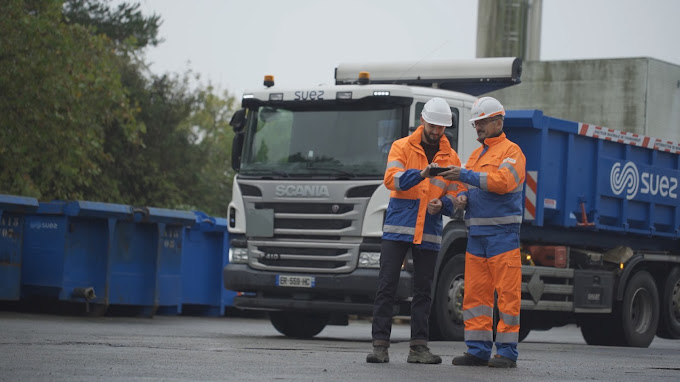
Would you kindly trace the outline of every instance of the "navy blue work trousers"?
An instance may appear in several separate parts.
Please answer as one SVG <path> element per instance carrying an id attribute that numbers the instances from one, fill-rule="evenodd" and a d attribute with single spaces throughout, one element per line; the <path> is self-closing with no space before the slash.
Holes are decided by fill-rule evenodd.
<path id="1" fill-rule="evenodd" d="M 388 240 L 383 239 L 381 246 L 380 269 L 379 273 L 378 286 L 373 309 L 372 336 L 374 345 L 389 346 L 392 324 L 394 302 L 403 262 L 409 249 L 412 248 L 412 253 L 414 270 L 413 279 L 413 296 L 411 304 L 411 345 L 426 345 L 429 338 L 429 318 L 432 299 L 431 294 L 434 271 L 437 255 L 436 251 L 419 249 L 414 243 Z"/>

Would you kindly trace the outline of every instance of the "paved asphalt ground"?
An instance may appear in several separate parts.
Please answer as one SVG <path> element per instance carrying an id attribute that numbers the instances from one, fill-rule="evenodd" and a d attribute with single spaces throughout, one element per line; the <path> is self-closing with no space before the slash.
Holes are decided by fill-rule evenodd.
<path id="1" fill-rule="evenodd" d="M 569 326 L 544 332 L 532 332 L 520 346 L 520 358 L 517 369 L 502 370 L 485 367 L 460 367 L 451 365 L 451 359 L 465 351 L 464 342 L 430 342 L 433 352 L 442 356 L 444 362 L 439 365 L 407 364 L 406 359 L 408 349 L 409 327 L 403 324 L 395 324 L 389 364 L 367 364 L 364 359 L 370 348 L 370 323 L 363 320 L 351 321 L 347 327 L 330 326 L 314 339 L 304 340 L 291 339 L 278 334 L 265 318 L 222 317 L 156 316 L 152 318 L 108 317 L 85 317 L 0 311 L 0 381 L 313 381 L 627 381 L 680 381 L 680 342 L 656 338 L 649 348 L 596 347 L 585 345 L 578 328 Z"/>

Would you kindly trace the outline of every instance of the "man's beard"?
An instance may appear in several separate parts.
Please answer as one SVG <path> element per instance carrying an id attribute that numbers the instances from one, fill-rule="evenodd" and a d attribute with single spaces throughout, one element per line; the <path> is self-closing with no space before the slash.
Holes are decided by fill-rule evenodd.
<path id="1" fill-rule="evenodd" d="M 438 145 L 441 138 L 441 136 L 435 140 L 433 141 L 428 134 L 424 134 L 425 142 L 426 143 L 430 145 Z"/>

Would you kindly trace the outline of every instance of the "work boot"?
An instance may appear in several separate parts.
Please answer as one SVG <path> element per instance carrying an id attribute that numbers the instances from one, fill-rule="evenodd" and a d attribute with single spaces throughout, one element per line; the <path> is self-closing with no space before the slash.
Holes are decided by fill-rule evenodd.
<path id="1" fill-rule="evenodd" d="M 490 361 L 489 359 L 488 365 L 489 367 L 502 368 L 515 368 L 517 367 L 516 362 L 506 357 L 496 354 Z"/>
<path id="2" fill-rule="evenodd" d="M 407 361 L 409 363 L 438 364 L 442 362 L 442 360 L 439 356 L 432 354 L 427 346 L 423 345 L 416 345 L 412 346 L 411 345 Z"/>
<path id="3" fill-rule="evenodd" d="M 385 346 L 373 346 L 373 352 L 367 355 L 366 362 L 371 363 L 388 363 L 389 359 L 388 348 Z"/>
<path id="4" fill-rule="evenodd" d="M 453 358 L 452 363 L 453 365 L 464 366 L 489 366 L 489 361 L 485 360 L 472 355 L 466 352 L 463 356 Z"/>

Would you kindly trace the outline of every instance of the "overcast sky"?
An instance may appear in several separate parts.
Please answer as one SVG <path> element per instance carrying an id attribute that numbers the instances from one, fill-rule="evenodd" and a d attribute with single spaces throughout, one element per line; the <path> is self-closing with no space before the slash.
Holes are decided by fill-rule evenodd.
<path id="1" fill-rule="evenodd" d="M 334 83 L 334 67 L 342 62 L 419 60 L 424 59 L 468 59 L 476 57 L 477 0 L 161 0 L 138 0 L 145 15 L 158 14 L 163 18 L 159 36 L 165 40 L 157 47 L 147 49 L 146 58 L 154 73 L 182 73 L 189 69 L 200 74 L 204 82 L 211 81 L 218 90 L 227 90 L 239 99 L 245 89 L 261 89 L 264 74 L 274 74 L 277 87 L 308 86 Z M 633 57 L 647 56 L 680 65 L 680 0 L 543 0 L 543 9 L 540 60 L 556 60 Z M 114 0 L 114 4 L 124 1 L 132 3 L 136 0 Z"/>

